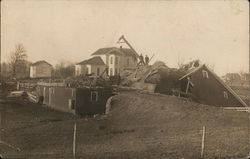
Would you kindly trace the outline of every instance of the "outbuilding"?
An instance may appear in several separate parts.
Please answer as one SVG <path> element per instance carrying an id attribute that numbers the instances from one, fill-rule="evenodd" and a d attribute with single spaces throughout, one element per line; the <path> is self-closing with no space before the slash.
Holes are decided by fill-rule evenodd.
<path id="1" fill-rule="evenodd" d="M 49 63 L 43 60 L 42 61 L 38 61 L 34 63 L 30 66 L 30 78 L 51 78 L 52 74 L 52 72 L 53 66 Z"/>
<path id="2" fill-rule="evenodd" d="M 47 105 L 47 106 L 59 111 L 68 112 L 77 115 L 81 115 L 85 116 L 86 115 L 103 114 L 105 113 L 106 103 L 108 99 L 108 98 L 112 96 L 112 90 L 111 88 L 101 87 L 96 87 L 76 88 L 60 87 L 52 86 L 48 86 L 38 85 L 36 88 L 37 96 L 38 94 L 39 99 L 43 99 L 43 103 Z"/>

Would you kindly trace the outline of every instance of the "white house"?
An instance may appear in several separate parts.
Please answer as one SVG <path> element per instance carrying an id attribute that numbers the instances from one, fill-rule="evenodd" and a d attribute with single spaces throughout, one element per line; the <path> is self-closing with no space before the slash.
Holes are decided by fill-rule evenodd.
<path id="1" fill-rule="evenodd" d="M 137 64 L 137 59 L 139 55 L 131 49 L 127 48 L 121 48 L 123 47 L 118 48 L 114 47 L 110 47 L 108 48 L 102 48 L 93 53 L 92 56 L 96 57 L 100 57 L 107 66 L 108 68 L 108 74 L 111 76 L 117 75 L 118 74 L 124 70 L 127 69 L 131 69 L 136 68 Z"/>
<path id="2" fill-rule="evenodd" d="M 102 74 L 104 72 L 107 67 L 106 65 L 101 58 L 102 57 L 93 57 L 89 59 L 88 59 L 76 64 L 75 67 L 75 75 L 78 76 L 82 75 L 93 74 L 98 76 Z"/>
<path id="3" fill-rule="evenodd" d="M 34 63 L 30 66 L 30 77 L 33 78 L 50 78 L 52 74 L 52 72 L 53 66 L 47 62 L 43 60 L 42 61 L 38 61 Z"/>

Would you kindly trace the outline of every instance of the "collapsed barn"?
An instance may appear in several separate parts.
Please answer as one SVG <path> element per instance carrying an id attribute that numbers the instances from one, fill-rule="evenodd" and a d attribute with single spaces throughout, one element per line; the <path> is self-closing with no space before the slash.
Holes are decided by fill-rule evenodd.
<path id="1" fill-rule="evenodd" d="M 200 103 L 218 106 L 236 106 L 234 107 L 246 106 L 247 108 L 247 105 L 230 87 L 224 82 L 211 70 L 204 64 L 204 65 L 199 66 L 190 70 L 187 74 L 180 78 L 179 80 L 181 84 L 181 91 L 191 94 L 194 100 Z"/>
<path id="2" fill-rule="evenodd" d="M 233 107 L 237 107 L 248 106 L 230 87 L 219 78 L 216 74 L 205 65 L 200 65 L 199 60 L 195 60 L 183 66 L 179 69 L 167 67 L 163 62 L 157 62 L 151 66 L 141 66 L 136 70 L 130 73 L 128 71 L 123 80 L 122 84 L 134 87 L 138 87 L 144 89 L 149 89 L 148 83 L 152 85 L 150 90 L 150 92 L 159 93 L 170 95 L 174 95 L 188 98 L 192 100 L 203 104 L 207 104 L 217 106 L 222 106 L 226 107 L 228 106 Z"/>
<path id="3" fill-rule="evenodd" d="M 103 114 L 105 113 L 107 99 L 112 96 L 112 90 L 111 88 L 103 87 L 94 87 L 76 88 L 60 87 L 56 86 L 42 85 L 37 85 L 36 90 L 35 90 L 40 100 L 49 107 L 60 111 L 72 113 L 78 115 L 80 115 L 87 116 L 85 115 Z"/>

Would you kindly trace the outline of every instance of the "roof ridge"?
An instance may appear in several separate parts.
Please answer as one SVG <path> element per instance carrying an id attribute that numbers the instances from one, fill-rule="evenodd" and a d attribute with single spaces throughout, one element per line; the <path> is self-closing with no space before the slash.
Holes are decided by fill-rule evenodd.
<path id="1" fill-rule="evenodd" d="M 51 66 L 53 65 L 44 60 L 40 60 L 38 61 L 37 61 L 33 63 L 32 62 L 32 66 L 33 66 L 42 62 L 46 63 Z"/>
<path id="2" fill-rule="evenodd" d="M 92 57 L 88 59 L 82 61 L 76 64 L 77 65 L 91 64 L 104 65 L 105 65 L 105 64 L 101 57 L 99 56 L 96 56 Z"/>

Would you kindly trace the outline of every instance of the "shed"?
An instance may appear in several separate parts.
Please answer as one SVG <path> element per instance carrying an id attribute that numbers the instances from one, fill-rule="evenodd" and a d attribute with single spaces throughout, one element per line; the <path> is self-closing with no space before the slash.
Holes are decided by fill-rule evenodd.
<path id="1" fill-rule="evenodd" d="M 33 78 L 51 78 L 52 74 L 52 72 L 53 66 L 49 63 L 43 60 L 42 61 L 38 61 L 34 63 L 30 66 L 30 77 Z"/>
<path id="2" fill-rule="evenodd" d="M 82 116 L 88 115 L 101 114 L 105 113 L 107 99 L 112 96 L 112 88 L 100 87 L 72 88 L 65 87 L 45 86 L 39 85 L 36 87 L 36 91 L 39 97 L 39 98 L 43 97 L 43 103 L 47 105 L 47 106 L 60 111 L 71 113 L 78 115 L 84 115 Z"/>

